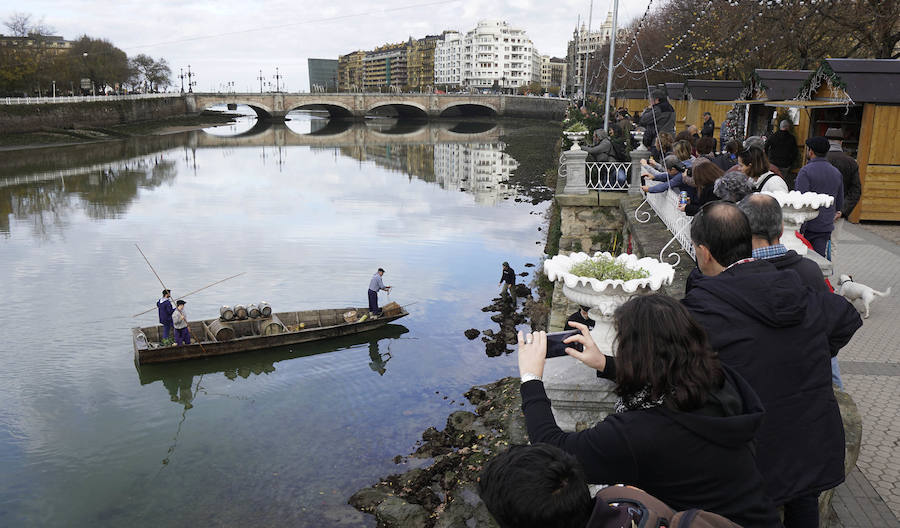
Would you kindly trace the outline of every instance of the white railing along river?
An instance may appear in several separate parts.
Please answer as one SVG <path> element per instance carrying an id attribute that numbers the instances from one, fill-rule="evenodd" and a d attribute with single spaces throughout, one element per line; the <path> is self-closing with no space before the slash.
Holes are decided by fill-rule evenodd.
<path id="1" fill-rule="evenodd" d="M 150 93 L 148 94 L 110 95 L 84 96 L 68 96 L 46 97 L 10 97 L 0 98 L 0 104 L 43 104 L 66 103 L 73 103 L 106 101 L 144 99 L 182 97 L 182 94 L 176 93 Z"/>

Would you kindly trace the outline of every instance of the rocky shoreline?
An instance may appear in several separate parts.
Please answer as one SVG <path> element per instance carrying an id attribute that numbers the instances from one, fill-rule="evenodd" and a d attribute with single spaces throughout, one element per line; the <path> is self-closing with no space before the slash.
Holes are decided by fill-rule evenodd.
<path id="1" fill-rule="evenodd" d="M 431 464 L 386 477 L 374 485 L 360 490 L 350 498 L 349 503 L 360 511 L 374 514 L 379 528 L 408 527 L 438 528 L 489 527 L 497 526 L 478 496 L 476 485 L 478 475 L 486 461 L 512 444 L 527 443 L 518 379 L 510 377 L 486 385 L 474 387 L 464 394 L 475 408 L 475 412 L 457 411 L 448 416 L 445 428 L 441 431 L 431 427 L 424 431 L 415 451 L 406 457 L 398 456 L 394 461 L 399 464 L 417 460 L 431 460 Z"/>

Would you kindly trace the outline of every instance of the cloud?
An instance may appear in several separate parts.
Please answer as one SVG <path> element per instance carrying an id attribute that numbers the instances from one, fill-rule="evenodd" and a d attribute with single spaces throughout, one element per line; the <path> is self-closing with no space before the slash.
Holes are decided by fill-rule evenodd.
<path id="1" fill-rule="evenodd" d="M 68 2 L 33 0 L 24 7 L 11 0 L 0 0 L 0 13 L 6 14 L 24 10 L 41 17 L 67 39 L 74 39 L 83 34 L 108 39 L 131 55 L 141 53 L 165 57 L 175 72 L 189 64 L 198 74 L 198 88 L 202 90 L 216 89 L 222 82 L 234 81 L 238 90 L 250 90 L 260 83 L 255 79 L 261 69 L 266 77 L 273 77 L 277 65 L 290 91 L 308 89 L 306 58 L 336 58 L 339 54 L 441 32 L 446 29 L 471 30 L 481 18 L 506 19 L 510 24 L 525 29 L 541 53 L 563 57 L 579 14 L 586 21 L 590 5 L 590 0 L 562 0 L 555 2 L 539 2 L 532 0 L 449 0 L 437 3 L 420 0 L 396 0 L 368 3 L 346 0 L 337 0 L 327 3 L 309 1 L 268 1 L 203 0 L 188 2 L 161 0 L 153 2 L 126 0 L 114 3 L 96 1 Z M 620 2 L 620 26 L 641 14 L 646 7 L 646 0 Z M 600 24 L 611 7 L 611 2 L 596 1 L 593 7 L 594 24 Z"/>

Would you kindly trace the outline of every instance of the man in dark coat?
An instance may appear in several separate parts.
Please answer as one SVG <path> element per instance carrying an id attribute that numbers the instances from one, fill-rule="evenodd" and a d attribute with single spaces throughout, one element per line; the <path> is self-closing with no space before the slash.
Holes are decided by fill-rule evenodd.
<path id="1" fill-rule="evenodd" d="M 509 293 L 514 296 L 516 295 L 515 290 L 515 271 L 510 266 L 508 262 L 503 262 L 501 278 L 497 286 L 501 286 L 501 294 L 505 294 Z"/>
<path id="2" fill-rule="evenodd" d="M 675 136 L 675 130 L 676 114 L 674 108 L 668 101 L 666 94 L 661 90 L 656 90 L 651 95 L 652 106 L 648 107 L 641 115 L 638 124 L 645 128 L 644 139 L 644 145 L 649 148 L 657 138 L 659 133 L 666 132 Z"/>
<path id="3" fill-rule="evenodd" d="M 858 313 L 850 303 L 838 295 L 808 289 L 794 270 L 778 270 L 771 262 L 752 258 L 752 236 L 748 218 L 734 204 L 714 203 L 695 215 L 691 228 L 691 235 L 703 279 L 695 282 L 682 301 L 709 336 L 723 363 L 735 369 L 757 392 L 766 410 L 766 419 L 758 435 L 757 463 L 766 483 L 768 494 L 776 505 L 785 505 L 785 528 L 818 527 L 818 495 L 823 491 L 835 487 L 844 480 L 844 429 L 831 383 L 830 360 L 851 338 L 862 322 Z"/>
<path id="4" fill-rule="evenodd" d="M 574 328 L 568 325 L 569 322 L 574 322 L 586 325 L 589 329 L 593 329 L 595 325 L 595 321 L 589 317 L 588 312 L 590 308 L 587 306 L 580 306 L 578 311 L 575 312 L 568 317 L 566 326 L 563 330 L 571 330 Z"/>
<path id="5" fill-rule="evenodd" d="M 801 228 L 801 232 L 812 245 L 816 252 L 830 260 L 829 245 L 835 221 L 838 217 L 837 212 L 842 210 L 844 194 L 843 181 L 840 171 L 827 162 L 826 155 L 830 145 L 824 137 L 818 136 L 806 140 L 809 161 L 798 173 L 794 189 L 801 192 L 813 192 L 832 196 L 834 200 L 831 206 L 821 208 L 817 217 L 805 222 Z"/>
<path id="6" fill-rule="evenodd" d="M 703 116 L 703 120 L 701 132 L 701 137 L 714 137 L 715 126 L 715 122 L 712 117 L 710 112 L 704 112 Z"/>
<path id="7" fill-rule="evenodd" d="M 798 254 L 792 250 L 787 250 L 781 242 L 783 231 L 783 216 L 781 207 L 778 201 L 770 195 L 755 193 L 744 198 L 738 205 L 748 218 L 752 234 L 752 258 L 764 259 L 773 264 L 779 270 L 790 269 L 796 272 L 807 287 L 817 291 L 830 292 L 820 268 L 815 262 Z M 842 390 L 844 389 L 836 356 L 831 358 L 832 383 Z"/>
<path id="8" fill-rule="evenodd" d="M 766 146 L 765 151 L 771 163 L 778 167 L 783 175 L 789 175 L 791 167 L 797 158 L 798 150 L 796 137 L 790 131 L 791 123 L 787 119 L 780 122 L 779 131 L 772 135 L 766 142 Z"/>
<path id="9" fill-rule="evenodd" d="M 841 172 L 844 189 L 843 205 L 841 209 L 839 218 L 848 219 L 859 200 L 861 195 L 861 184 L 858 165 L 855 159 L 845 153 L 842 148 L 843 134 L 840 128 L 828 128 L 825 137 L 829 141 L 830 147 L 826 155 L 826 159 Z"/>

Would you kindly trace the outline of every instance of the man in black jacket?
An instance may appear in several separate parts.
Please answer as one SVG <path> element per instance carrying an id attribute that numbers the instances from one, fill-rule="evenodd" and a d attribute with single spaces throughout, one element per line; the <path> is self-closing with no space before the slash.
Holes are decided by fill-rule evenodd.
<path id="1" fill-rule="evenodd" d="M 848 219 L 859 200 L 861 193 L 861 184 L 858 165 L 855 159 L 845 153 L 842 148 L 843 134 L 840 128 L 829 128 L 826 132 L 825 138 L 829 141 L 830 147 L 826 155 L 826 159 L 841 172 L 844 186 L 844 198 L 839 218 Z"/>
<path id="2" fill-rule="evenodd" d="M 501 286 L 501 294 L 505 294 L 509 293 L 515 297 L 515 271 L 510 266 L 508 262 L 503 262 L 501 278 L 497 286 Z"/>
<path id="3" fill-rule="evenodd" d="M 815 262 L 798 254 L 792 250 L 787 250 L 781 242 L 783 231 L 783 216 L 779 202 L 770 195 L 755 193 L 744 198 L 738 205 L 748 218 L 752 234 L 752 258 L 765 259 L 780 270 L 790 269 L 797 273 L 804 285 L 814 290 L 825 292 L 830 292 L 820 268 Z M 832 383 L 842 390 L 844 389 L 836 356 L 831 358 Z"/>
<path id="4" fill-rule="evenodd" d="M 640 117 L 638 124 L 645 128 L 644 138 L 643 142 L 648 148 L 653 144 L 660 133 L 665 132 L 675 135 L 676 114 L 674 108 L 669 102 L 665 92 L 661 90 L 655 90 L 651 95 L 652 106 L 646 108 Z"/>
<path id="5" fill-rule="evenodd" d="M 768 494 L 776 505 L 785 505 L 785 528 L 818 527 L 818 495 L 823 491 L 835 487 L 844 480 L 844 432 L 839 409 L 832 389 L 829 360 L 849 341 L 862 322 L 854 306 L 838 295 L 808 289 L 795 271 L 778 269 L 769 261 L 752 258 L 752 235 L 748 219 L 734 204 L 712 203 L 695 216 L 691 226 L 691 234 L 703 280 L 696 281 L 682 302 L 707 332 L 723 363 L 735 369 L 757 392 L 766 410 L 766 419 L 758 435 L 757 463 L 766 483 Z"/>
<path id="6" fill-rule="evenodd" d="M 795 136 L 790 131 L 791 123 L 787 119 L 780 122 L 779 131 L 772 135 L 766 142 L 766 146 L 765 150 L 770 162 L 779 168 L 782 175 L 790 175 L 790 169 L 797 157 L 798 153 L 797 141 Z"/>

